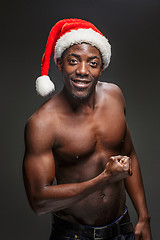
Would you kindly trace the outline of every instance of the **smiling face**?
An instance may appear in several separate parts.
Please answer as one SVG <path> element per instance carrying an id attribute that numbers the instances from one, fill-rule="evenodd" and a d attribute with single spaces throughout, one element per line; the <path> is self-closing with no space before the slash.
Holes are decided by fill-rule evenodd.
<path id="1" fill-rule="evenodd" d="M 74 45 L 73 45 L 65 51 L 62 58 L 57 61 L 57 65 L 59 70 L 63 73 L 64 83 L 64 87 L 70 94 L 76 98 L 84 99 L 91 95 L 91 94 L 94 90 L 98 80 L 101 75 L 103 70 L 102 65 L 102 60 L 101 55 L 98 49 L 97 48 L 85 43 Z"/>

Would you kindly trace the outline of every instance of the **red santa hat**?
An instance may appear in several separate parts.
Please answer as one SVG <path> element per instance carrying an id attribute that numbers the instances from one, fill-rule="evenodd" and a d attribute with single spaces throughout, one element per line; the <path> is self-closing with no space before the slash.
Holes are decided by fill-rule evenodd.
<path id="1" fill-rule="evenodd" d="M 103 69 L 107 68 L 109 64 L 111 55 L 111 47 L 106 37 L 91 23 L 84 20 L 78 19 L 64 19 L 56 23 L 51 30 L 47 42 L 45 52 L 42 59 L 41 68 L 41 76 L 37 78 L 36 83 L 36 89 L 38 94 L 44 97 L 48 95 L 54 91 L 55 87 L 53 83 L 50 79 L 48 75 L 51 54 L 54 52 L 54 60 L 56 64 L 57 58 L 61 57 L 64 51 L 71 46 L 75 44 L 85 43 L 84 42 L 96 47 L 100 52 L 102 57 L 103 63 Z"/>

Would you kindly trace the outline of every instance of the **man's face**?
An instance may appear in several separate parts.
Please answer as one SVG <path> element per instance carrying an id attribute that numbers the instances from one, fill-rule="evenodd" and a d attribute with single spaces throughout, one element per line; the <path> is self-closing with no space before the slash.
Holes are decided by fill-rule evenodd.
<path id="1" fill-rule="evenodd" d="M 76 98 L 83 99 L 87 98 L 92 93 L 99 78 L 99 77 L 102 73 L 102 60 L 101 55 L 98 49 L 97 48 L 85 43 L 74 45 L 73 45 L 64 52 L 62 59 L 60 59 L 57 63 L 58 69 L 63 72 L 65 90 L 67 90 L 70 94 Z"/>

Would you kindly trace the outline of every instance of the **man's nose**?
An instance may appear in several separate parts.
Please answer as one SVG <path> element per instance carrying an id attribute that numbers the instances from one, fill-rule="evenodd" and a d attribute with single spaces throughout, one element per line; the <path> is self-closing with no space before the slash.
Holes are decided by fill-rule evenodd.
<path id="1" fill-rule="evenodd" d="M 77 74 L 79 75 L 86 76 L 89 74 L 88 69 L 88 64 L 86 62 L 83 62 L 79 63 L 77 70 Z"/>

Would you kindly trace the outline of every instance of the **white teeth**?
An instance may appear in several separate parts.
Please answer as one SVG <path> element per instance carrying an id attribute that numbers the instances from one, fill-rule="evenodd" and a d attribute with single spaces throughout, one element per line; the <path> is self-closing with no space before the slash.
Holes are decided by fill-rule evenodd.
<path id="1" fill-rule="evenodd" d="M 84 85 L 88 83 L 80 82 L 76 82 L 79 84 L 83 84 Z"/>
<path id="2" fill-rule="evenodd" d="M 88 84 L 90 82 L 79 81 L 75 81 L 75 83 L 80 84 Z"/>

